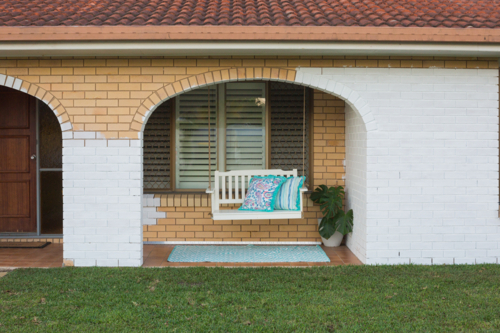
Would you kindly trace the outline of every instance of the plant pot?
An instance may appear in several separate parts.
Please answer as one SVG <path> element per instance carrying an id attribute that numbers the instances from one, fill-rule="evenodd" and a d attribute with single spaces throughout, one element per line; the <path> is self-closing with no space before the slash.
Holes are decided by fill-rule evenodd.
<path id="1" fill-rule="evenodd" d="M 340 246 L 344 236 L 341 232 L 336 231 L 329 239 L 324 239 L 326 238 L 321 237 L 323 243 L 325 247 L 336 247 Z M 318 219 L 318 226 L 321 222 L 321 219 Z"/>

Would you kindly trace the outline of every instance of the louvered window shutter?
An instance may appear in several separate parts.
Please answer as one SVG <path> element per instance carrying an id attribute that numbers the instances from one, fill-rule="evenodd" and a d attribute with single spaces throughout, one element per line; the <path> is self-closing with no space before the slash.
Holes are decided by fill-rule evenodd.
<path id="1" fill-rule="evenodd" d="M 176 110 L 176 188 L 183 189 L 201 189 L 208 188 L 208 88 L 200 88 L 190 92 L 184 93 L 177 97 Z M 212 175 L 217 168 L 216 135 L 217 135 L 216 124 L 217 100 L 216 87 L 211 87 L 210 92 L 211 120 L 211 149 Z"/>
<path id="2" fill-rule="evenodd" d="M 227 171 L 238 170 L 265 169 L 265 105 L 266 101 L 265 96 L 265 83 L 227 83 L 225 91 L 225 110 L 226 132 L 225 148 L 226 150 L 225 168 Z"/>

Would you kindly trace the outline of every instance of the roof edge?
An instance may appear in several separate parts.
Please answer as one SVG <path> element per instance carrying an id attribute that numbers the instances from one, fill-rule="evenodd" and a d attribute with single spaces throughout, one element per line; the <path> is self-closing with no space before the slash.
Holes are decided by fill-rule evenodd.
<path id="1" fill-rule="evenodd" d="M 500 43 L 500 29 L 470 28 L 459 28 L 399 27 L 339 27 L 279 26 L 53 26 L 33 27 L 0 27 L 0 41 L 7 42 L 82 41 L 164 41 L 168 40 L 175 41 L 211 40 L 216 41 L 347 41 L 360 42 L 364 41 L 377 42 L 439 42 L 462 43 Z"/>

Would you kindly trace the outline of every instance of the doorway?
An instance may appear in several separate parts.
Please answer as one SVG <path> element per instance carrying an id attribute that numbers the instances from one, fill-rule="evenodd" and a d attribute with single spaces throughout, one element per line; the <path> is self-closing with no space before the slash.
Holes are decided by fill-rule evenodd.
<path id="1" fill-rule="evenodd" d="M 10 88 L 0 87 L 0 233 L 6 235 L 21 236 L 62 235 L 62 136 L 59 123 L 57 119 L 50 108 L 33 97 L 29 95 Z"/>
<path id="2" fill-rule="evenodd" d="M 36 157 L 36 100 L 29 95 L 7 88 L 0 88 L 0 232 L 15 232 L 30 233 L 37 231 L 37 203 L 36 180 L 37 176 Z"/>

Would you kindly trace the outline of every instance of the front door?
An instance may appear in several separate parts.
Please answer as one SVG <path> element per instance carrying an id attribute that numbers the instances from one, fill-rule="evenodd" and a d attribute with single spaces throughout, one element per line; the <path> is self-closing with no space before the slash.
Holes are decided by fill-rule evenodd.
<path id="1" fill-rule="evenodd" d="M 8 88 L 1 87 L 0 92 L 0 232 L 37 232 L 36 210 L 36 100 L 27 94 Z"/>

